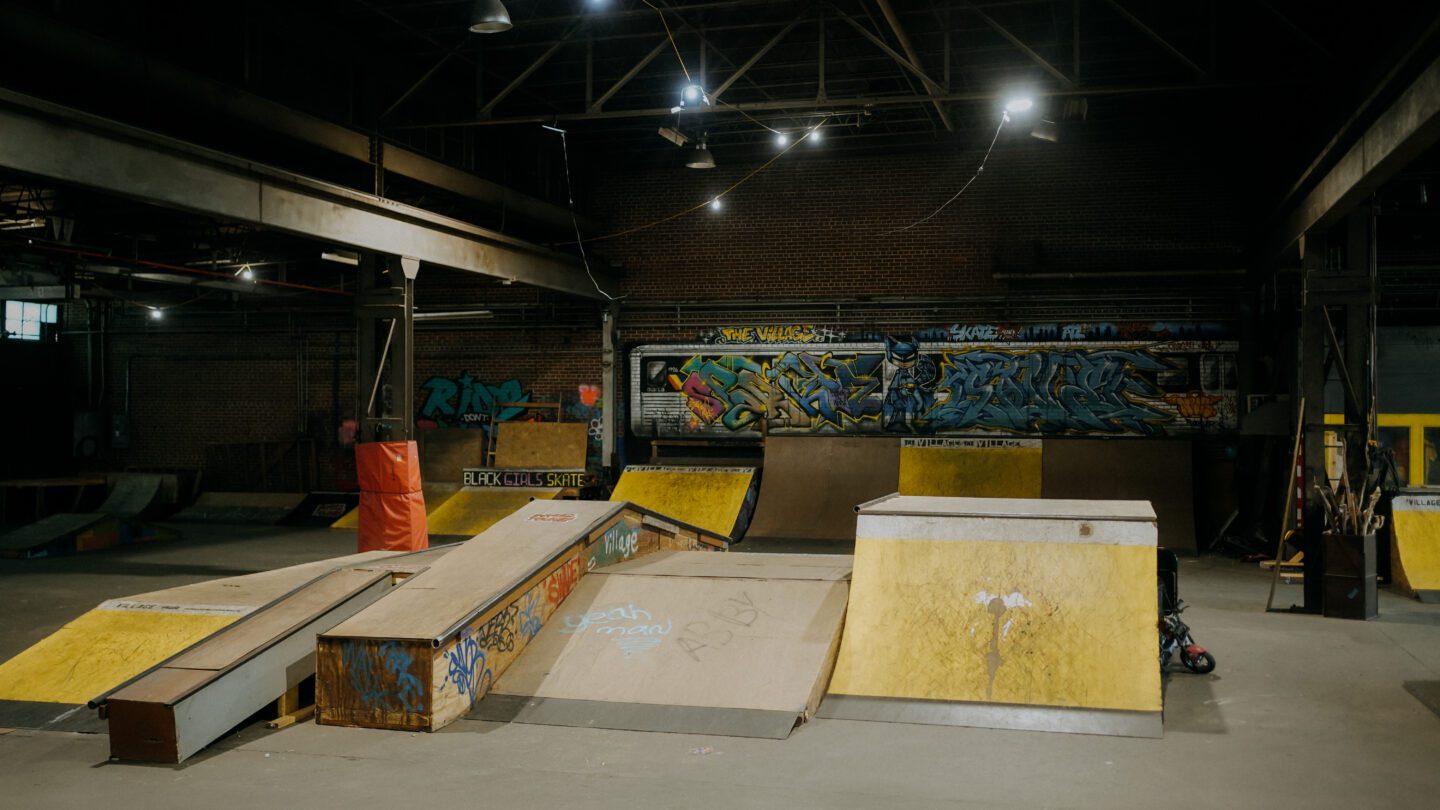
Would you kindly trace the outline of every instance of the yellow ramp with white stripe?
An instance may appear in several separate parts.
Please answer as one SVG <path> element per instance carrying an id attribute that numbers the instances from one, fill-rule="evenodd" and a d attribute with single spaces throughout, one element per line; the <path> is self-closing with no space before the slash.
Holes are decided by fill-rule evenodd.
<path id="1" fill-rule="evenodd" d="M 898 492 L 902 495 L 956 497 L 1041 498 L 1042 442 L 1037 439 L 981 439 L 905 438 L 901 443 Z"/>
<path id="2" fill-rule="evenodd" d="M 611 496 L 610 501 L 629 501 L 667 517 L 728 537 L 737 538 L 743 534 L 753 509 L 755 469 L 746 467 L 629 466 L 623 472 Z"/>
<path id="3" fill-rule="evenodd" d="M 1161 694 L 1158 656 L 1155 517 L 1148 502 L 916 497 L 893 495 L 860 507 L 850 601 L 842 644 L 822 716 L 1158 737 L 1160 727 Z"/>
<path id="4" fill-rule="evenodd" d="M 561 490 L 557 488 L 463 487 L 427 516 L 427 527 L 430 535 L 449 535 L 471 537 L 479 534 L 533 500 L 553 500 Z"/>
<path id="5" fill-rule="evenodd" d="M 1397 590 L 1426 602 L 1440 602 L 1440 496 L 1414 495 L 1400 495 L 1393 498 L 1392 573 Z"/>

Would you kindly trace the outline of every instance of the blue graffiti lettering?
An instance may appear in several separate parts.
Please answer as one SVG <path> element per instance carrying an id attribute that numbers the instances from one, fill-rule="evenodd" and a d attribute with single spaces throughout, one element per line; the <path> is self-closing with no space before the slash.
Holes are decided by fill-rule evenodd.
<path id="1" fill-rule="evenodd" d="M 400 710 L 408 713 L 423 712 L 423 684 L 410 670 L 414 660 L 402 644 L 394 641 L 384 642 L 373 648 L 365 642 L 346 640 L 341 643 L 342 662 L 348 674 L 352 690 L 366 707 L 386 711 Z"/>
<path id="2" fill-rule="evenodd" d="M 441 425 L 463 427 L 484 427 L 494 423 L 511 420 L 524 413 L 526 407 L 503 403 L 525 403 L 530 401 L 530 394 L 523 391 L 519 382 L 514 378 L 493 386 L 477 381 L 467 373 L 453 379 L 439 376 L 432 377 L 424 383 L 425 400 L 419 412 L 420 418 L 432 420 Z"/>

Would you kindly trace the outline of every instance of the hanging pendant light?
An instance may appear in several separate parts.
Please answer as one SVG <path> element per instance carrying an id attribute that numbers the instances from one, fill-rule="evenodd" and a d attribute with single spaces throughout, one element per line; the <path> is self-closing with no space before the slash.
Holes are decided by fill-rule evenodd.
<path id="1" fill-rule="evenodd" d="M 513 26 L 510 15 L 501 0 L 475 0 L 472 6 L 469 31 L 475 33 L 498 33 L 510 30 Z"/>
<path id="2" fill-rule="evenodd" d="M 703 141 L 688 157 L 685 165 L 689 168 L 696 169 L 713 169 L 716 165 L 713 155 L 706 144 Z"/>

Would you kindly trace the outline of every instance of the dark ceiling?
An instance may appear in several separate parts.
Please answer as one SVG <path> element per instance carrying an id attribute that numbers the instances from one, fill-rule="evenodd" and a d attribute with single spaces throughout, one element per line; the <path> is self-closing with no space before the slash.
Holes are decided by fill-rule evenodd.
<path id="1" fill-rule="evenodd" d="M 795 133 L 824 121 L 828 152 L 974 147 L 993 129 L 1002 100 L 1018 91 L 1035 95 L 1038 116 L 1058 121 L 1066 138 L 1200 143 L 1227 156 L 1250 183 L 1268 191 L 1256 210 L 1274 210 L 1327 167 L 1311 164 L 1337 132 L 1359 131 L 1436 51 L 1437 8 L 1433 2 L 1354 3 L 1301 0 L 1197 0 L 1151 4 L 1133 0 L 835 0 L 511 0 L 512 31 L 481 35 L 467 31 L 471 3 L 451 0 L 347 0 L 202 3 L 173 0 L 38 0 L 0 5 L 0 86 L 367 191 L 375 190 L 372 167 L 250 122 L 217 114 L 171 93 L 176 81 L 207 84 L 206 98 L 251 93 L 477 174 L 553 205 L 565 203 L 563 170 L 552 138 L 541 137 L 541 123 L 567 128 L 584 186 L 586 165 L 678 163 L 684 152 L 656 133 L 663 126 L 711 144 L 720 160 L 743 162 L 772 152 L 775 132 Z M 82 224 L 66 235 L 47 225 L 45 239 L 67 238 L 102 252 L 126 250 L 156 262 L 208 266 L 266 261 L 295 248 L 296 239 L 233 228 L 12 176 L 0 178 L 0 219 L 23 225 L 26 217 L 60 216 Z M 527 219 L 513 210 L 390 175 L 384 195 L 539 242 L 563 239 L 564 219 Z M 315 265 L 313 246 L 305 245 L 308 262 L 293 271 L 320 285 L 333 284 L 334 269 Z M 1407 199 L 1434 169 L 1433 159 L 1418 166 L 1393 193 Z M 705 88 L 708 102 L 673 112 L 687 83 Z"/>

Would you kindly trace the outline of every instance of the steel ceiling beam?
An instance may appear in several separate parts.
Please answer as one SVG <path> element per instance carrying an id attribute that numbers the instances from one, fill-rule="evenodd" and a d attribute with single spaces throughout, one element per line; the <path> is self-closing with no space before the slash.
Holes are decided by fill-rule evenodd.
<path id="1" fill-rule="evenodd" d="M 601 112 L 603 105 L 607 102 L 633 79 L 661 53 L 665 51 L 669 44 L 668 39 L 662 39 L 603 94 L 588 107 L 589 112 Z"/>
<path id="2" fill-rule="evenodd" d="M 911 65 L 913 65 L 916 73 L 922 81 L 927 92 L 932 98 L 945 93 L 946 89 L 940 84 L 930 79 L 920 68 L 920 60 L 915 49 L 888 0 L 877 0 L 880 9 Z M 947 131 L 954 132 L 954 124 L 943 102 L 937 100 L 932 102 L 937 114 Z"/>
<path id="3" fill-rule="evenodd" d="M 0 3 L 0 45 L 21 53 L 40 54 L 88 70 L 161 99 L 206 116 L 223 116 L 365 163 L 370 163 L 370 136 L 227 85 L 90 34 L 60 25 L 40 15 L 9 3 Z M 385 171 L 566 231 L 572 228 L 569 210 L 393 144 L 385 144 Z"/>
<path id="4" fill-rule="evenodd" d="M 1075 84 L 1066 74 L 1057 68 L 1035 51 L 1029 47 L 1015 35 L 979 8 L 967 3 L 967 8 L 1026 56 L 1061 82 L 1065 87 L 1071 87 Z"/>
<path id="5" fill-rule="evenodd" d="M 489 115 L 495 107 L 547 62 L 568 42 L 580 28 L 582 24 L 576 24 L 567 31 L 528 66 L 513 80 L 486 103 L 479 112 L 483 116 Z"/>
<path id="6" fill-rule="evenodd" d="M 1271 238 L 1262 259 L 1269 260 L 1288 252 L 1307 233 L 1332 226 L 1411 162 L 1440 140 L 1440 58 L 1431 63 L 1369 127 L 1284 219 L 1282 225 Z"/>
<path id="7" fill-rule="evenodd" d="M 786 110 L 821 110 L 830 108 L 845 109 L 884 106 L 928 104 L 933 101 L 974 103 L 979 102 L 1001 102 L 1002 94 L 987 92 L 887 95 L 818 99 L 779 99 L 767 101 L 731 103 L 706 108 L 706 112 L 712 114 Z M 522 115 L 514 117 L 426 123 L 401 126 L 396 129 L 417 129 L 475 127 L 543 123 L 554 121 L 610 120 L 664 116 L 670 114 L 670 107 L 587 112 Z M 1253 82 L 1237 83 L 1218 83 L 1165 85 L 1146 85 L 1055 89 L 1033 93 L 1036 98 L 1081 96 L 1092 97 L 1170 92 L 1225 90 L 1270 86 L 1270 84 Z"/>
<path id="8" fill-rule="evenodd" d="M 718 98 L 722 95 L 737 81 L 741 78 L 775 46 L 809 15 L 810 9 L 806 8 L 801 13 L 785 26 L 763 45 L 710 94 L 712 98 Z"/>
<path id="9" fill-rule="evenodd" d="M 1208 79 L 1208 72 L 1192 60 L 1158 33 L 1125 8 L 1116 0 L 1103 0 L 1109 7 L 1169 53 L 1197 75 L 1202 80 Z"/>
<path id="10" fill-rule="evenodd" d="M 493 231 L 417 208 L 258 164 L 12 92 L 0 90 L 0 166 L 144 202 L 312 238 L 323 242 L 394 255 L 590 298 L 601 298 L 596 283 L 613 290 L 615 282 L 607 277 L 593 282 L 574 259 Z"/>
<path id="11" fill-rule="evenodd" d="M 885 42 L 854 19 L 837 8 L 833 8 L 835 14 L 901 66 L 908 70 L 921 80 L 927 90 L 926 98 L 936 104 L 938 111 L 945 92 L 943 87 L 929 78 L 922 69 L 892 48 Z M 941 116 L 947 127 L 953 131 L 953 125 L 946 114 L 942 111 Z"/>

